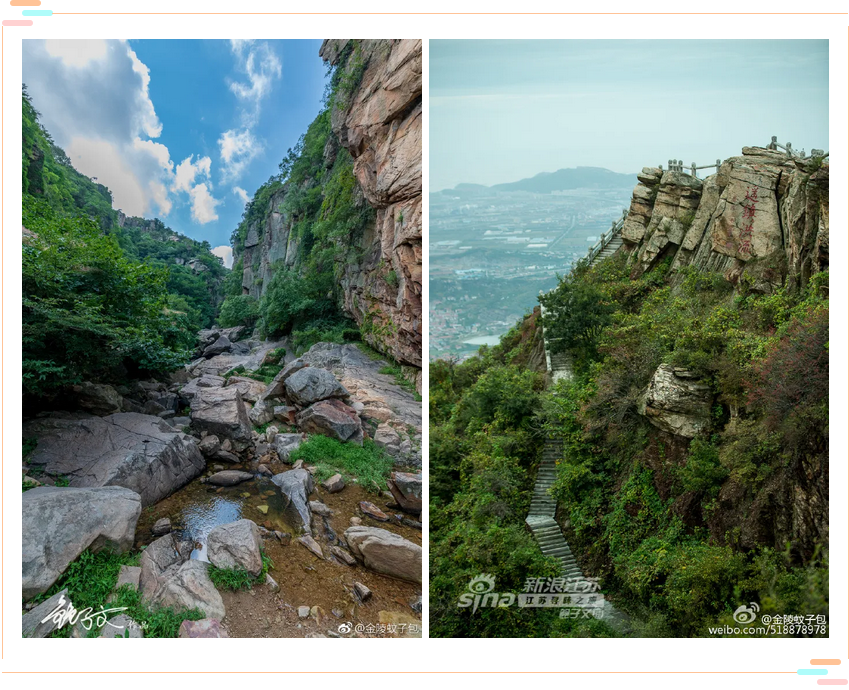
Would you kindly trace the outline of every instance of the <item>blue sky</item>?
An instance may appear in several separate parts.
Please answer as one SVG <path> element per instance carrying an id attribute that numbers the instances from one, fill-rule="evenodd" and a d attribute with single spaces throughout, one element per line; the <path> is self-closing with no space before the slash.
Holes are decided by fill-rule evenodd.
<path id="1" fill-rule="evenodd" d="M 742 146 L 765 146 L 772 135 L 801 149 L 828 148 L 828 40 L 431 40 L 430 45 L 430 188 L 434 191 L 465 183 L 491 184 L 518 180 L 538 173 L 577 166 L 598 166 L 622 173 L 634 173 L 647 165 L 664 164 L 671 158 L 702 164 L 740 154 Z"/>
<path id="2" fill-rule="evenodd" d="M 246 199 L 277 170 L 277 165 L 319 112 L 327 70 L 318 55 L 320 40 L 259 41 L 181 40 L 23 40 L 23 78 L 44 125 L 80 171 L 107 185 L 113 193 L 114 205 L 129 215 L 158 217 L 175 230 L 216 247 L 229 245 L 229 236 L 241 218 Z"/>

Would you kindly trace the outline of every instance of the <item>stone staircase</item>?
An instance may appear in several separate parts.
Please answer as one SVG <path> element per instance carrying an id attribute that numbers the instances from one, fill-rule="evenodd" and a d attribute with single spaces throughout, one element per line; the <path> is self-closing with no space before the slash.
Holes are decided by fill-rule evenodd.
<path id="1" fill-rule="evenodd" d="M 552 438 L 546 440 L 541 463 L 539 468 L 529 511 L 526 522 L 544 555 L 555 558 L 560 562 L 562 577 L 573 578 L 584 577 L 555 519 L 556 504 L 549 492 L 556 478 L 556 462 L 562 455 L 562 442 Z"/>
<path id="2" fill-rule="evenodd" d="M 605 259 L 611 256 L 622 246 L 623 242 L 621 235 L 615 235 L 591 261 L 590 264 L 592 266 Z"/>

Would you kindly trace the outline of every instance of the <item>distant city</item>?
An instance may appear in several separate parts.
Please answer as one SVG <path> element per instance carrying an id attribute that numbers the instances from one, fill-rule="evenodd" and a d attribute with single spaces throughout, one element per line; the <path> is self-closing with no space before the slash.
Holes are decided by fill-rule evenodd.
<path id="1" fill-rule="evenodd" d="M 539 292 L 549 290 L 557 284 L 557 276 L 568 272 L 574 261 L 579 260 L 629 205 L 637 175 L 625 175 L 598 168 L 574 168 L 537 176 L 514 183 L 492 186 L 464 185 L 430 194 L 430 301 L 429 324 L 431 357 L 464 359 L 474 354 L 483 345 L 496 345 L 501 336 L 536 305 Z"/>

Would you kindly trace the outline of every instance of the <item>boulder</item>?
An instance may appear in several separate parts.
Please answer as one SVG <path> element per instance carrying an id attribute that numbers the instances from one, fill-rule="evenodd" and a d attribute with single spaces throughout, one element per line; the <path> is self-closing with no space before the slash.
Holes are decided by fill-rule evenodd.
<path id="1" fill-rule="evenodd" d="M 402 509 L 406 511 L 420 513 L 422 508 L 422 473 L 416 473 L 392 472 L 388 484 L 390 490 L 395 500 Z"/>
<path id="2" fill-rule="evenodd" d="M 329 493 L 337 493 L 341 491 L 345 488 L 345 482 L 341 475 L 337 473 L 332 476 L 323 482 L 322 485 Z"/>
<path id="3" fill-rule="evenodd" d="M 294 360 L 285 366 L 278 373 L 267 387 L 263 395 L 263 399 L 282 397 L 286 393 L 285 384 L 289 377 L 309 365 L 299 358 Z"/>
<path id="4" fill-rule="evenodd" d="M 202 561 L 189 559 L 192 549 L 191 542 L 178 541 L 172 533 L 158 539 L 149 545 L 142 554 L 141 565 L 140 587 L 143 601 L 149 605 L 166 606 L 189 609 L 198 608 L 211 618 L 223 619 L 226 613 L 223 601 L 208 575 L 208 564 Z"/>
<path id="5" fill-rule="evenodd" d="M 71 393 L 76 406 L 92 414 L 100 416 L 121 412 L 123 408 L 122 397 L 112 386 L 104 384 L 96 384 L 89 382 L 84 382 L 78 385 L 72 386 Z"/>
<path id="6" fill-rule="evenodd" d="M 212 618 L 205 618 L 197 621 L 184 620 L 179 628 L 178 638 L 230 638 L 227 632 L 221 625 L 220 621 Z"/>
<path id="7" fill-rule="evenodd" d="M 226 386 L 227 388 L 236 387 L 244 400 L 254 403 L 262 396 L 266 389 L 266 385 L 262 382 L 250 378 L 238 376 L 233 376 L 228 379 Z"/>
<path id="8" fill-rule="evenodd" d="M 252 439 L 252 429 L 238 388 L 204 388 L 198 390 L 191 402 L 191 414 L 193 426 L 200 431 L 206 431 L 217 436 L 221 439 L 229 439 L 235 451 L 242 451 L 248 448 Z"/>
<path id="9" fill-rule="evenodd" d="M 422 548 L 398 535 L 381 528 L 361 526 L 353 526 L 346 530 L 344 535 L 352 554 L 368 568 L 380 573 L 420 584 L 422 580 Z"/>
<path id="10" fill-rule="evenodd" d="M 41 467 L 45 475 L 66 477 L 72 487 L 118 486 L 128 488 L 141 496 L 142 506 L 151 505 L 166 497 L 201 473 L 205 464 L 193 438 L 175 429 L 159 418 L 133 413 L 119 413 L 103 417 L 92 417 L 57 413 L 24 424 L 23 437 L 38 439 L 38 445 L 29 460 L 30 466 Z"/>
<path id="11" fill-rule="evenodd" d="M 666 432 L 687 438 L 693 438 L 710 427 L 713 397 L 710 386 L 699 381 L 696 375 L 685 369 L 662 363 L 658 368 L 647 388 L 638 400 L 638 412 L 643 415 L 656 427 Z"/>
<path id="12" fill-rule="evenodd" d="M 220 450 L 221 444 L 217 436 L 208 433 L 198 444 L 199 449 L 204 456 L 208 457 L 213 456 Z"/>
<path id="13" fill-rule="evenodd" d="M 237 470 L 224 470 L 207 477 L 204 482 L 216 486 L 234 486 L 254 478 L 253 474 Z"/>
<path id="14" fill-rule="evenodd" d="M 84 488 L 56 487 L 38 487 L 22 494 L 23 540 L 22 565 L 22 596 L 29 599 L 48 590 L 74 560 L 86 549 L 97 551 L 107 548 L 120 553 L 129 550 L 133 544 L 136 525 L 142 506 L 139 494 L 121 487 Z"/>
<path id="15" fill-rule="evenodd" d="M 202 356 L 208 359 L 218 355 L 231 351 L 232 344 L 228 337 L 224 335 L 222 335 L 210 345 L 205 348 Z"/>
<path id="16" fill-rule="evenodd" d="M 297 418 L 298 427 L 304 432 L 321 434 L 345 442 L 352 442 L 362 446 L 363 438 L 362 424 L 358 415 L 353 409 L 338 399 L 331 399 L 317 402 L 300 413 Z"/>
<path id="17" fill-rule="evenodd" d="M 297 408 L 292 406 L 280 405 L 273 408 L 274 418 L 288 425 L 295 425 L 297 416 Z"/>
<path id="18" fill-rule="evenodd" d="M 309 496 L 314 489 L 314 485 L 312 475 L 304 469 L 295 469 L 272 476 L 272 482 L 279 487 L 287 511 L 297 527 L 302 528 L 306 533 L 310 534 L 311 515 L 309 507 Z"/>
<path id="19" fill-rule="evenodd" d="M 254 426 L 261 426 L 274 420 L 274 407 L 269 403 L 259 399 L 247 415 Z"/>
<path id="20" fill-rule="evenodd" d="M 211 375 L 205 375 L 190 380 L 186 385 L 181 388 L 180 392 L 181 396 L 187 400 L 191 401 L 199 389 L 208 388 L 220 388 L 224 387 L 225 381 L 223 377 Z"/>
<path id="21" fill-rule="evenodd" d="M 288 433 L 284 434 L 276 434 L 274 441 L 273 446 L 279 458 L 283 462 L 289 462 L 290 454 L 299 447 L 303 440 L 303 435 L 299 433 Z"/>
<path id="22" fill-rule="evenodd" d="M 343 385 L 327 370 L 314 367 L 305 367 L 291 374 L 285 381 L 284 385 L 287 398 L 296 404 L 305 407 L 317 402 L 331 398 L 343 398 L 350 395 Z"/>
<path id="23" fill-rule="evenodd" d="M 258 527 L 252 520 L 243 519 L 238 521 L 218 526 L 209 533 L 207 541 L 207 552 L 210 562 L 218 568 L 239 568 L 247 571 L 256 578 L 262 570 L 261 541 Z"/>
<path id="24" fill-rule="evenodd" d="M 315 514 L 326 517 L 331 517 L 334 513 L 334 511 L 330 509 L 327 505 L 320 501 L 310 501 L 309 506 L 312 513 Z"/>

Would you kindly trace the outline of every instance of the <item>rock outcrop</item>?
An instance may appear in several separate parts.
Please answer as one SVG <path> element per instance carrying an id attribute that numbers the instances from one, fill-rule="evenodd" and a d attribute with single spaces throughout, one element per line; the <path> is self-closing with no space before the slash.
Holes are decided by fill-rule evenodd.
<path id="1" fill-rule="evenodd" d="M 326 40 L 319 51 L 322 58 L 344 74 L 345 92 L 339 94 L 331 112 L 332 133 L 324 149 L 325 167 L 331 169 L 341 147 L 350 153 L 360 197 L 375 211 L 375 219 L 359 238 L 346 238 L 343 257 L 338 260 L 340 307 L 357 322 L 370 345 L 399 362 L 412 367 L 420 374 L 422 358 L 422 158 L 422 42 L 418 40 L 341 40 Z M 243 241 L 234 246 L 234 257 L 242 266 L 243 293 L 258 298 L 265 293 L 277 268 L 300 268 L 304 254 L 294 220 L 284 212 L 288 188 L 284 186 L 270 195 L 265 209 L 248 228 Z M 220 354 L 198 365 L 198 370 L 220 374 L 225 368 L 212 369 L 218 358 L 229 357 L 226 364 L 238 366 L 232 355 Z M 210 335 L 202 344 L 206 347 L 214 345 Z"/>
<path id="2" fill-rule="evenodd" d="M 640 173 L 622 233 L 625 249 L 632 256 L 634 277 L 650 270 L 665 258 L 671 258 L 673 269 L 689 265 L 722 273 L 728 281 L 736 285 L 744 278 L 755 291 L 767 293 L 788 281 L 791 288 L 800 288 L 816 272 L 828 267 L 829 241 L 828 162 L 817 159 L 798 160 L 789 157 L 782 152 L 764 148 L 744 147 L 741 155 L 724 160 L 717 173 L 702 180 L 683 172 L 646 168 Z"/>
<path id="3" fill-rule="evenodd" d="M 66 477 L 71 487 L 121 486 L 140 494 L 143 507 L 151 505 L 173 493 L 203 471 L 205 462 L 193 438 L 177 430 L 158 417 L 134 413 L 120 413 L 98 418 L 81 414 L 55 413 L 23 424 L 23 437 L 37 439 L 37 447 L 28 461 L 30 466 L 41 468 L 46 475 Z"/>
<path id="4" fill-rule="evenodd" d="M 713 396 L 710 386 L 698 380 L 698 376 L 683 368 L 662 364 L 658 368 L 647 388 L 638 401 L 638 412 L 643 415 L 655 426 L 663 431 L 687 438 L 694 438 L 710 426 Z"/>
<path id="5" fill-rule="evenodd" d="M 48 590 L 74 560 L 85 550 L 97 551 L 107 548 L 120 553 L 132 548 L 136 526 L 142 507 L 140 496 L 131 490 L 116 486 L 98 488 L 41 487 L 24 492 L 22 498 L 23 517 L 22 594 L 26 600 Z"/>

